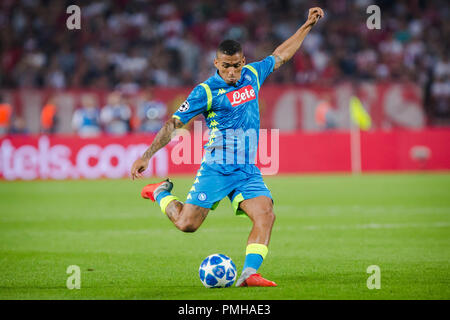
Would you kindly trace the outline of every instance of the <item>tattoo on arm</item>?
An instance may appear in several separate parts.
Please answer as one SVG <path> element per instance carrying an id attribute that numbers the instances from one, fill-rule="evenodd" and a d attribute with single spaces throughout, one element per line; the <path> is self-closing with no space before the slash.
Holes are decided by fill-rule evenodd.
<path id="1" fill-rule="evenodd" d="M 278 55 L 277 54 L 273 54 L 273 55 L 275 59 L 275 64 L 274 69 L 278 69 L 279 67 L 285 63 L 285 60 Z"/>
<path id="2" fill-rule="evenodd" d="M 300 47 L 303 41 L 313 26 L 306 25 L 302 25 L 291 37 L 286 40 L 280 45 L 278 46 L 272 54 L 274 57 L 276 62 L 274 68 L 275 69 L 279 68 L 282 65 L 291 59 Z"/>
<path id="3" fill-rule="evenodd" d="M 145 152 L 141 158 L 148 161 L 156 152 L 169 143 L 172 137 L 172 133 L 178 128 L 180 128 L 184 125 L 181 121 L 175 118 L 172 118 L 168 120 L 157 134 L 154 140 L 149 148 Z"/>

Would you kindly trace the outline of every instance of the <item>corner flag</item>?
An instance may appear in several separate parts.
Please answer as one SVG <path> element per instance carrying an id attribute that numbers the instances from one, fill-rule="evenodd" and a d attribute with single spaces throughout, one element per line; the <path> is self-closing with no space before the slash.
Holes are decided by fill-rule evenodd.
<path id="1" fill-rule="evenodd" d="M 369 130 L 371 126 L 371 118 L 370 116 L 364 108 L 361 102 L 356 96 L 352 96 L 350 99 L 350 110 L 351 118 L 355 124 L 357 124 L 360 129 L 365 130 Z"/>

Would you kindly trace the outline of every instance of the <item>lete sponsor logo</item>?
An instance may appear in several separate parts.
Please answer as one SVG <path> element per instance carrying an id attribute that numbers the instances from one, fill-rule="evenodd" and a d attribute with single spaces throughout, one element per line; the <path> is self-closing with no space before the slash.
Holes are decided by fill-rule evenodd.
<path id="1" fill-rule="evenodd" d="M 226 94 L 226 95 L 230 102 L 233 108 L 234 107 L 235 107 L 242 104 L 252 100 L 256 99 L 256 95 L 254 90 L 252 86 L 248 85 L 238 90 L 232 91 Z"/>

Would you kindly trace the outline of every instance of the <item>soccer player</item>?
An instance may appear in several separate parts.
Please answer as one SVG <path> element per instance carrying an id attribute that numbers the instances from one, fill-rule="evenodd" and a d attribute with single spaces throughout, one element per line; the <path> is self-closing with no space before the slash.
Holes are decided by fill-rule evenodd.
<path id="1" fill-rule="evenodd" d="M 179 230 L 186 232 L 193 232 L 199 228 L 210 210 L 214 210 L 218 204 L 227 195 L 236 214 L 246 214 L 251 220 L 253 224 L 247 243 L 245 263 L 241 275 L 235 286 L 257 286 L 266 287 L 277 286 L 274 282 L 264 279 L 257 271 L 267 254 L 270 237 L 275 218 L 271 193 L 264 183 L 260 172 L 252 160 L 256 154 L 257 141 L 246 146 L 245 139 L 249 132 L 259 132 L 260 124 L 258 98 L 260 87 L 269 74 L 291 59 L 311 29 L 324 14 L 321 8 L 316 7 L 309 9 L 307 21 L 288 39 L 278 46 L 272 54 L 261 61 L 247 64 L 240 44 L 232 40 L 225 40 L 219 45 L 214 62 L 217 72 L 204 82 L 195 87 L 186 100 L 157 134 L 154 140 L 142 157 L 135 161 L 131 169 L 131 175 L 133 179 L 140 177 L 147 168 L 150 158 L 160 149 L 170 142 L 172 133 L 202 112 L 210 132 L 210 140 L 205 145 L 205 154 L 192 187 L 184 203 L 171 193 L 173 185 L 169 179 L 155 184 L 149 184 L 142 189 L 141 197 L 158 202 L 162 210 Z"/>

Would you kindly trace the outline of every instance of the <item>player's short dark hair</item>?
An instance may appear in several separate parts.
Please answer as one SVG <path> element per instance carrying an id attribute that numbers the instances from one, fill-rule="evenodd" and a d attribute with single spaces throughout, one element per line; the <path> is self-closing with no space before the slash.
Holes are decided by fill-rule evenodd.
<path id="1" fill-rule="evenodd" d="M 227 55 L 233 55 L 237 53 L 242 53 L 242 48 L 240 43 L 234 40 L 229 39 L 222 41 L 219 45 L 217 51 Z"/>

